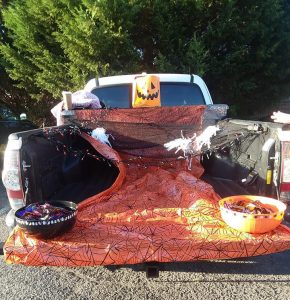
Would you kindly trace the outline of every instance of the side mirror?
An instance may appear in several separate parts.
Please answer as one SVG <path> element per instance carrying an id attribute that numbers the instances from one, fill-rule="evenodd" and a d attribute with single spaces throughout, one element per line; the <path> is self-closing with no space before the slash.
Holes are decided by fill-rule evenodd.
<path id="1" fill-rule="evenodd" d="M 27 119 L 27 115 L 25 113 L 21 113 L 20 116 L 20 120 L 26 120 Z"/>

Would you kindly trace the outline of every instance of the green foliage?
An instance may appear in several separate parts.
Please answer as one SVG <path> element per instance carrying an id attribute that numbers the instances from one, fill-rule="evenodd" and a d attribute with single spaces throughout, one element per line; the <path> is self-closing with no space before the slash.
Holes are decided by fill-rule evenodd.
<path id="1" fill-rule="evenodd" d="M 0 56 L 0 104 L 4 105 L 8 107 L 16 113 L 20 113 L 26 111 L 25 105 L 26 101 L 29 97 L 25 91 L 14 87 L 12 81 L 9 77 L 5 70 L 6 62 L 3 56 Z M 5 26 L 4 28 L 3 24 L 2 16 L 1 12 L 6 1 L 1 1 L 0 4 L 0 43 L 8 43 Z"/>
<path id="2" fill-rule="evenodd" d="M 1 37 L 0 61 L 19 88 L 23 88 L 31 96 L 47 107 L 52 104 L 48 99 L 59 98 L 62 90 L 75 90 L 83 87 L 86 81 L 92 77 L 119 74 L 125 74 L 143 71 L 193 73 L 203 76 L 208 83 L 215 102 L 231 104 L 238 115 L 247 114 L 276 102 L 289 93 L 290 65 L 290 17 L 289 0 L 159 0 L 11 0 L 3 13 L 5 29 L 5 39 Z"/>
<path id="3" fill-rule="evenodd" d="M 210 26 L 205 38 L 210 57 L 213 58 L 210 62 L 210 69 L 206 76 L 210 88 L 214 89 L 215 98 L 220 102 L 226 101 L 230 104 L 235 104 L 239 112 L 245 115 L 251 114 L 257 109 L 264 109 L 266 106 L 278 101 L 289 93 L 289 80 L 290 62 L 289 58 L 290 50 L 290 17 L 286 10 L 286 6 L 282 7 L 283 1 L 273 0 L 244 0 L 242 1 L 224 1 L 227 5 L 222 10 L 218 17 Z"/>

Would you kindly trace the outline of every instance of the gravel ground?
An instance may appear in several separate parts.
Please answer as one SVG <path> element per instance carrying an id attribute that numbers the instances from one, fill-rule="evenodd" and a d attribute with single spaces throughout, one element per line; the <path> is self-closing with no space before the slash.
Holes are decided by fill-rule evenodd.
<path id="1" fill-rule="evenodd" d="M 56 267 L 27 267 L 19 265 L 6 265 L 0 255 L 0 299 L 35 299 L 82 299 L 195 299 L 250 299 L 254 300 L 271 299 L 289 299 L 290 291 L 290 250 L 282 253 L 244 260 L 216 261 L 162 264 L 159 278 L 147 280 L 143 265 L 125 266 L 116 269 L 101 267 L 66 268 Z M 0 241 L 6 239 L 8 232 L 4 224 L 5 214 L 0 212 Z M 5 196 L 0 185 L 0 197 Z"/>

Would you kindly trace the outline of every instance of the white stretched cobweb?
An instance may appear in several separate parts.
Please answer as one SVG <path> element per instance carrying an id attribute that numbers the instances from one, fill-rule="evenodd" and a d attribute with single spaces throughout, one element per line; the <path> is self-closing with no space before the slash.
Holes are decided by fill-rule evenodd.
<path id="1" fill-rule="evenodd" d="M 182 131 L 181 134 L 181 138 L 176 139 L 164 144 L 164 147 L 169 151 L 175 149 L 176 149 L 175 153 L 176 153 L 181 150 L 183 153 L 184 157 L 188 158 L 189 157 L 200 152 L 203 146 L 206 145 L 208 149 L 210 149 L 211 143 L 210 141 L 212 137 L 216 135 L 217 131 L 219 131 L 220 130 L 218 126 L 209 126 L 199 135 L 194 134 L 191 138 L 186 138 L 184 137 Z"/>

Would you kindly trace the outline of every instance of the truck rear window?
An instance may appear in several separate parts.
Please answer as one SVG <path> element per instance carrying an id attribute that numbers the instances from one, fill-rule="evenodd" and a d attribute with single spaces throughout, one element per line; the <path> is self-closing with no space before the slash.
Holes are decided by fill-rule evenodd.
<path id="1" fill-rule="evenodd" d="M 160 84 L 161 106 L 176 106 L 199 105 L 204 105 L 205 101 L 202 92 L 199 87 L 199 86 L 193 83 L 181 83 L 161 82 Z M 132 101 L 132 84 L 124 84 L 122 85 L 108 86 L 98 87 L 92 91 L 103 103 L 106 107 L 115 108 L 130 108 Z"/>
<path id="2" fill-rule="evenodd" d="M 162 106 L 178 106 L 197 105 L 201 105 L 205 104 L 205 101 L 202 92 L 199 87 L 199 86 L 193 83 L 167 83 L 163 82 L 165 83 L 161 83 L 160 90 L 161 88 L 161 102 Z"/>
<path id="3" fill-rule="evenodd" d="M 132 87 L 128 84 L 123 84 L 125 85 L 106 86 L 97 88 L 92 91 L 92 93 L 96 95 L 103 103 L 106 107 L 117 108 L 129 108 L 130 106 L 131 93 Z"/>

